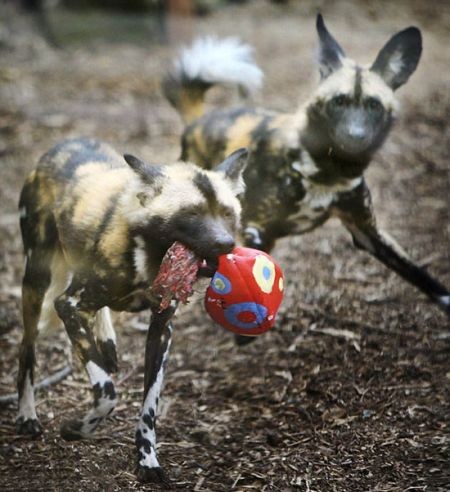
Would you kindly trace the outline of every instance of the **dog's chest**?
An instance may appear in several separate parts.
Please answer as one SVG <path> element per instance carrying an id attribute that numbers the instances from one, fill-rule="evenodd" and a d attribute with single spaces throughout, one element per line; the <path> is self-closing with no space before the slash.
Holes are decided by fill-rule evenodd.
<path id="1" fill-rule="evenodd" d="M 351 190 L 361 182 L 361 178 L 351 179 L 332 184 L 320 184 L 316 183 L 310 179 L 318 170 L 314 163 L 308 154 L 303 154 L 301 160 L 295 161 L 291 164 L 292 169 L 298 172 L 298 180 L 305 192 L 303 197 L 296 202 L 294 211 L 288 216 L 288 221 L 293 223 L 293 228 L 292 233 L 299 234 L 309 231 L 326 221 L 329 218 L 331 206 L 337 201 L 339 194 Z"/>

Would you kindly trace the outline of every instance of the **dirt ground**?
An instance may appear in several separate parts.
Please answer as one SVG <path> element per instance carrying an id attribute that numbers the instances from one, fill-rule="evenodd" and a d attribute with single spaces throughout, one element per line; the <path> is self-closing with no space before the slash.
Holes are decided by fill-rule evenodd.
<path id="1" fill-rule="evenodd" d="M 450 489 L 449 431 L 450 335 L 448 319 L 419 293 L 366 254 L 354 250 L 349 236 L 338 222 L 332 221 L 313 233 L 280 241 L 272 253 L 284 269 L 287 290 L 276 328 L 245 347 L 235 347 L 231 334 L 212 324 L 203 310 L 201 286 L 194 301 L 178 314 L 158 428 L 159 456 L 171 480 L 170 490 L 207 491 L 442 491 Z M 265 86 L 253 104 L 291 111 L 316 83 L 314 17 L 319 7 L 330 29 L 352 57 L 370 62 L 391 34 L 413 23 L 423 29 L 424 53 L 417 72 L 399 93 L 402 108 L 396 128 L 367 172 L 379 223 L 395 237 L 416 260 L 450 287 L 449 130 L 450 9 L 443 2 L 401 1 L 291 2 L 289 7 L 276 7 L 262 0 L 221 10 L 172 32 L 174 41 L 168 44 L 112 42 L 76 43 L 57 51 L 47 46 L 25 20 L 4 7 L 0 19 L 0 394 L 12 393 L 16 386 L 18 344 L 21 336 L 20 285 L 23 265 L 16 204 L 23 179 L 42 153 L 63 137 L 87 135 L 104 139 L 123 152 L 131 152 L 153 162 L 169 162 L 178 158 L 181 121 L 159 93 L 158 84 L 180 39 L 199 34 L 238 35 L 256 47 L 255 55 L 266 74 Z M 143 388 L 143 349 L 147 319 L 146 313 L 137 316 L 117 315 L 120 368 L 116 378 L 120 401 L 115 413 L 92 441 L 69 443 L 59 437 L 59 422 L 77 406 L 88 406 L 91 397 L 85 374 L 75 361 L 73 373 L 60 383 L 37 393 L 38 409 L 45 434 L 35 441 L 14 434 L 15 404 L 0 406 L 0 489 L 32 491 L 159 490 L 156 486 L 141 486 L 134 479 L 133 439 Z M 68 341 L 63 332 L 42 337 L 38 346 L 37 380 L 67 365 Z M 217 90 L 210 95 L 210 105 L 238 103 L 234 91 Z"/>

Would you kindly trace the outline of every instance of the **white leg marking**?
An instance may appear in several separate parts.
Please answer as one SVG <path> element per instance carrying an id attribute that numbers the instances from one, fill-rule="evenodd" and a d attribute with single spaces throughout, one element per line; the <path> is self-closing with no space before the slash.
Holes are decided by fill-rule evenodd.
<path id="1" fill-rule="evenodd" d="M 86 365 L 86 369 L 91 383 L 93 387 L 97 386 L 101 391 L 101 395 L 95 403 L 95 407 L 91 410 L 83 417 L 82 422 L 81 434 L 86 437 L 89 437 L 103 419 L 110 414 L 117 404 L 113 383 L 111 377 L 100 367 L 92 361 L 89 361 Z"/>
<path id="2" fill-rule="evenodd" d="M 446 295 L 448 296 L 440 296 L 439 298 L 439 302 L 444 305 L 446 306 L 450 306 L 450 295 Z"/>
<path id="3" fill-rule="evenodd" d="M 258 245 L 258 246 L 262 245 L 262 242 L 258 229 L 252 226 L 249 226 L 245 228 L 244 234 L 251 236 L 253 244 Z"/>
<path id="4" fill-rule="evenodd" d="M 410 258 L 407 252 L 399 245 L 395 239 L 386 232 L 384 231 L 379 231 L 380 236 L 382 237 L 386 244 L 392 248 L 399 256 L 409 261 L 410 261 Z"/>
<path id="5" fill-rule="evenodd" d="M 35 409 L 34 389 L 30 378 L 30 374 L 28 370 L 27 372 L 22 395 L 19 402 L 19 407 L 18 418 L 23 417 L 24 420 L 37 419 L 37 415 Z"/>
<path id="6" fill-rule="evenodd" d="M 96 315 L 95 326 L 95 332 L 97 340 L 104 341 L 111 339 L 116 345 L 116 335 L 112 321 L 109 307 L 104 307 L 98 311 Z"/>
<path id="7" fill-rule="evenodd" d="M 89 361 L 86 365 L 86 370 L 88 374 L 90 381 L 93 386 L 98 383 L 102 386 L 106 383 L 112 381 L 109 375 L 100 367 L 93 361 Z"/>

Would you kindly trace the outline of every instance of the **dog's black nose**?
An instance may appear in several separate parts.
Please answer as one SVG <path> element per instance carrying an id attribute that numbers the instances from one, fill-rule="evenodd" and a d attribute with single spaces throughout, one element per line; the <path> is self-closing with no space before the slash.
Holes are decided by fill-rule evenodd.
<path id="1" fill-rule="evenodd" d="M 223 252 L 222 254 L 228 253 L 232 251 L 235 246 L 235 242 L 234 239 L 230 238 L 229 239 L 221 241 L 218 245 L 218 248 Z"/>
<path id="2" fill-rule="evenodd" d="M 215 241 L 215 243 L 213 247 L 213 252 L 217 255 L 226 254 L 232 251 L 235 246 L 235 242 L 233 238 L 231 236 L 227 237 L 223 237 Z"/>

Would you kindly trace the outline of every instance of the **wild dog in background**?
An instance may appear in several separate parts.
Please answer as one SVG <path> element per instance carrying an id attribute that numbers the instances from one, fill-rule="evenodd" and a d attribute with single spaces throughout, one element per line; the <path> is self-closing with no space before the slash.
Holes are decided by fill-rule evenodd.
<path id="1" fill-rule="evenodd" d="M 355 245 L 365 250 L 418 288 L 448 313 L 450 309 L 450 292 L 423 269 L 414 264 L 395 241 L 377 227 L 371 204 L 371 196 L 363 175 L 374 154 L 380 147 L 387 136 L 395 118 L 397 107 L 394 91 L 407 82 L 419 62 L 422 49 L 421 32 L 415 27 L 410 27 L 394 35 L 381 50 L 370 68 L 361 66 L 346 56 L 343 50 L 326 28 L 322 16 L 317 16 L 317 28 L 320 44 L 319 66 L 321 78 L 320 84 L 304 105 L 295 112 L 282 114 L 263 109 L 241 108 L 216 110 L 204 115 L 204 94 L 212 86 L 218 84 L 236 84 L 247 91 L 260 86 L 262 74 L 252 60 L 250 47 L 232 39 L 218 40 L 209 38 L 196 41 L 191 48 L 184 50 L 163 83 L 165 95 L 187 124 L 182 137 L 182 159 L 189 159 L 206 168 L 218 162 L 229 152 L 243 145 L 250 150 L 249 163 L 245 172 L 246 190 L 243 200 L 243 223 L 246 246 L 269 251 L 277 239 L 288 235 L 305 233 L 319 226 L 332 216 L 339 218 L 351 234 Z"/>
<path id="2" fill-rule="evenodd" d="M 109 146 L 92 139 L 75 139 L 62 142 L 42 157 L 36 169 L 30 173 L 23 188 L 20 200 L 21 228 L 26 259 L 26 266 L 22 289 L 24 334 L 20 350 L 18 383 L 19 412 L 16 424 L 19 433 L 38 435 L 43 430 L 36 416 L 33 387 L 36 338 L 40 330 L 51 321 L 54 308 L 64 324 L 74 349 L 86 369 L 93 390 L 94 404 L 89 412 L 62 423 L 61 434 L 65 440 L 74 440 L 91 436 L 99 424 L 114 410 L 117 400 L 111 373 L 117 370 L 115 336 L 109 310 L 136 312 L 151 307 L 153 313 L 147 337 L 144 392 L 144 401 L 136 433 L 136 444 L 138 455 L 138 478 L 143 481 L 162 480 L 164 475 L 156 457 L 155 440 L 155 417 L 172 330 L 170 321 L 175 305 L 158 314 L 158 303 L 147 294 L 166 251 L 176 240 L 181 242 L 213 267 L 219 255 L 232 251 L 240 221 L 241 207 L 236 195 L 243 191 L 242 172 L 246 162 L 246 151 L 241 149 L 232 154 L 214 171 L 205 171 L 191 164 L 177 163 L 170 166 L 150 166 L 132 156 L 124 156 L 127 162 Z"/>

